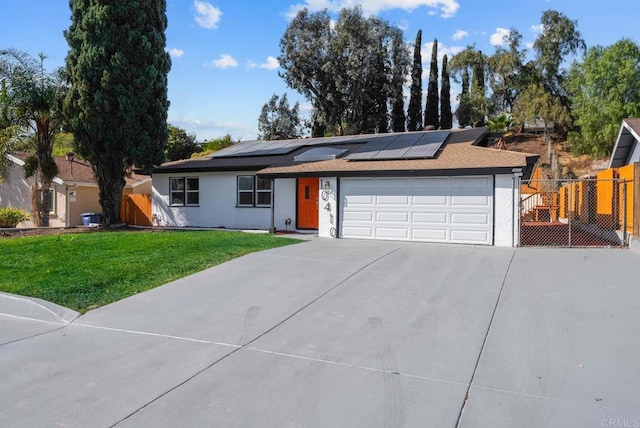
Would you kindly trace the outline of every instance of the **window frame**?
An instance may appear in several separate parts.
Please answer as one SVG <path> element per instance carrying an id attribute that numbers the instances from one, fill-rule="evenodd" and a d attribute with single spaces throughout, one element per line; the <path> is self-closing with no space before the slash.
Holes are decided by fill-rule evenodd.
<path id="1" fill-rule="evenodd" d="M 238 175 L 236 182 L 236 207 L 241 208 L 271 208 L 271 203 L 274 183 L 273 179 L 269 179 L 261 178 L 256 175 Z M 248 195 L 251 197 L 251 203 L 241 203 L 241 195 Z M 268 204 L 260 203 L 260 195 L 268 195 Z M 241 188 L 241 182 L 248 183 L 247 178 L 250 178 L 251 188 Z"/>
<path id="2" fill-rule="evenodd" d="M 49 213 L 55 213 L 56 199 L 56 193 L 55 189 L 51 188 L 50 188 L 48 194 L 49 192 Z"/>
<path id="3" fill-rule="evenodd" d="M 183 176 L 181 177 L 169 177 L 169 206 L 174 207 L 199 207 L 199 176 Z M 181 183 L 181 188 L 174 190 L 173 182 Z M 180 195 L 182 200 L 181 202 L 174 202 L 174 193 L 176 196 Z M 190 188 L 189 182 L 193 183 L 195 179 L 196 189 Z M 195 194 L 196 202 L 189 202 L 190 198 L 192 201 Z"/>

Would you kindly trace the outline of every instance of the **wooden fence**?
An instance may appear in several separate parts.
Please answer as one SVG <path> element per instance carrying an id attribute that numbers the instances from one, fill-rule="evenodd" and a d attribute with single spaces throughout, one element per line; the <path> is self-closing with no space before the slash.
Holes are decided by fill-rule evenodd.
<path id="1" fill-rule="evenodd" d="M 584 223 L 594 223 L 602 229 L 610 229 L 626 224 L 627 232 L 634 235 L 640 235 L 640 162 L 618 168 L 612 168 L 598 173 L 594 178 L 580 179 L 562 186 L 558 191 L 559 209 L 559 218 L 569 218 Z"/>
<path id="2" fill-rule="evenodd" d="M 121 205 L 121 217 L 122 221 L 130 225 L 149 226 L 151 225 L 152 208 L 151 195 L 147 194 L 124 194 Z"/>

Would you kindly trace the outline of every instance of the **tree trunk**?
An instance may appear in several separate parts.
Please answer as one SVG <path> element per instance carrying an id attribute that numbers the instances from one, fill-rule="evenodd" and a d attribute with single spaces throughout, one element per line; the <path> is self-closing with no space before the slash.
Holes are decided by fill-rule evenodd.
<path id="1" fill-rule="evenodd" d="M 31 185 L 31 189 L 32 215 L 33 215 L 32 220 L 33 224 L 37 227 L 40 227 L 42 223 L 41 216 L 40 199 L 39 194 L 39 190 L 37 181 Z"/>
<path id="2" fill-rule="evenodd" d="M 38 194 L 40 201 L 39 205 L 40 207 L 40 220 L 41 222 L 40 227 L 50 227 L 50 204 L 49 197 L 50 183 L 42 183 Z"/>
<path id="3" fill-rule="evenodd" d="M 111 171 L 96 171 L 96 177 L 98 182 L 100 197 L 100 204 L 103 211 L 102 213 L 104 221 L 107 226 L 121 222 L 120 213 L 123 190 L 126 183 L 124 179 L 125 172 L 119 170 Z"/>

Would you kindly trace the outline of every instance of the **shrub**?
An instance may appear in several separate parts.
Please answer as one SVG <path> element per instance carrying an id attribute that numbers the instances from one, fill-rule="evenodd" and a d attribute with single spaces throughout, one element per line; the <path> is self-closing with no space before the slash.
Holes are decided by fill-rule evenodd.
<path id="1" fill-rule="evenodd" d="M 30 217 L 26 214 L 24 210 L 10 207 L 5 208 L 0 208 L 0 228 L 15 228 L 19 222 L 25 221 Z"/>

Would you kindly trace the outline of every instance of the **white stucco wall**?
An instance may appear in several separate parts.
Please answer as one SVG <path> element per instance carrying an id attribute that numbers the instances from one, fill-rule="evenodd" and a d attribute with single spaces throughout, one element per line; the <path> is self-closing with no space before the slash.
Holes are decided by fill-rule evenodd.
<path id="1" fill-rule="evenodd" d="M 199 227 L 207 227 L 235 229 L 269 229 L 271 220 L 271 209 L 267 207 L 237 207 L 237 175 L 256 175 L 253 171 L 237 171 L 235 172 L 214 172 L 179 174 L 153 174 L 152 211 L 158 224 L 166 226 Z M 275 225 L 278 230 L 285 230 L 285 219 L 292 218 L 291 224 L 295 226 L 295 208 L 296 194 L 295 179 L 276 179 L 274 185 L 275 195 Z M 199 177 L 199 207 L 170 207 L 169 202 L 169 178 L 182 177 Z"/>
<path id="2" fill-rule="evenodd" d="M 336 238 L 338 235 L 338 208 L 336 199 L 337 189 L 337 178 L 333 177 L 329 178 L 320 178 L 319 186 L 320 184 L 319 194 L 320 194 L 318 207 L 319 211 L 319 223 L 318 236 L 326 238 Z M 325 183 L 328 183 L 328 191 L 326 190 Z"/>
<path id="3" fill-rule="evenodd" d="M 23 210 L 33 218 L 31 195 L 31 186 L 34 181 L 34 178 L 25 179 L 23 166 L 11 163 L 6 176 L 0 184 L 0 207 L 11 207 Z M 53 210 L 50 214 L 50 227 L 62 227 L 66 226 L 66 206 L 65 187 L 56 183 L 52 183 L 51 188 L 54 192 L 54 203 Z M 17 224 L 18 228 L 26 228 L 35 227 L 35 223 L 31 220 Z"/>
<path id="4" fill-rule="evenodd" d="M 519 228 L 517 227 L 518 213 L 517 207 L 514 207 L 514 203 L 517 204 L 517 186 L 514 186 L 514 175 L 496 175 L 494 179 L 495 192 L 494 199 L 495 208 L 494 223 L 494 245 L 497 246 L 511 247 L 517 245 L 518 240 Z"/>

